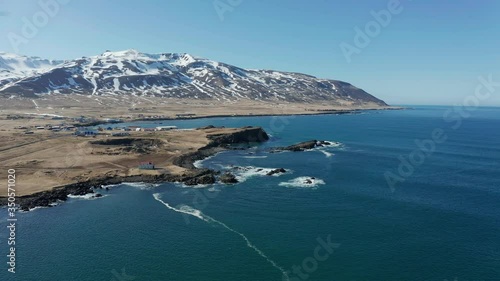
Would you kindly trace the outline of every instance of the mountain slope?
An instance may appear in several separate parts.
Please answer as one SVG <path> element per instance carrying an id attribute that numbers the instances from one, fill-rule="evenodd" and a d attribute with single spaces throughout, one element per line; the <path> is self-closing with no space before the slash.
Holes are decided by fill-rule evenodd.
<path id="1" fill-rule="evenodd" d="M 14 54 L 4 53 L 0 52 L 0 87 L 10 82 L 18 81 L 24 78 L 35 75 L 43 73 L 63 63 L 63 61 L 56 61 L 43 59 L 36 57 L 30 57 L 22 56 Z"/>
<path id="2" fill-rule="evenodd" d="M 384 102 L 345 82 L 317 78 L 309 75 L 295 73 L 266 70 L 251 70 L 192 56 L 188 54 L 167 53 L 163 54 L 147 54 L 132 50 L 116 52 L 106 52 L 98 56 L 81 58 L 67 61 L 52 61 L 22 57 L 16 59 L 15 55 L 0 53 L 0 96 L 19 96 L 32 98 L 43 95 L 71 94 L 76 93 L 89 95 L 110 96 L 131 95 L 194 99 L 237 100 L 243 99 L 248 100 L 302 102 L 318 103 L 325 102 L 340 105 L 362 105 L 367 103 L 384 106 Z"/>

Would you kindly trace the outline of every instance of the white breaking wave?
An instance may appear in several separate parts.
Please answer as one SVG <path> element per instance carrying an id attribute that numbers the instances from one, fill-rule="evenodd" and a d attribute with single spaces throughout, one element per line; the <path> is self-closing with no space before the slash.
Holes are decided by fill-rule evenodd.
<path id="1" fill-rule="evenodd" d="M 318 150 L 322 153 L 328 158 L 332 157 L 334 154 L 330 152 L 323 150 Z"/>
<path id="2" fill-rule="evenodd" d="M 214 187 L 211 187 L 207 190 L 210 192 L 219 192 L 220 190 Z"/>
<path id="3" fill-rule="evenodd" d="M 242 158 L 253 159 L 263 159 L 268 157 L 266 156 L 245 156 Z"/>
<path id="4" fill-rule="evenodd" d="M 122 183 L 125 185 L 141 189 L 142 190 L 150 190 L 154 188 L 159 186 L 159 184 L 155 184 L 140 182 L 132 182 L 130 183 Z"/>
<path id="5" fill-rule="evenodd" d="M 89 194 L 81 195 L 68 195 L 68 198 L 75 199 L 93 200 L 96 199 L 105 197 L 107 195 L 103 195 L 99 197 L 96 197 L 97 194 L 95 193 L 87 193 Z"/>
<path id="6" fill-rule="evenodd" d="M 106 188 L 110 189 L 121 185 L 122 184 L 111 184 L 109 185 L 101 185 L 102 188 Z"/>
<path id="7" fill-rule="evenodd" d="M 341 148 L 345 145 L 343 143 L 334 141 L 324 141 L 330 144 L 321 144 L 321 146 L 319 146 L 309 149 L 304 150 L 306 151 L 310 151 L 323 150 L 329 148 Z M 317 142 L 317 145 L 319 145 L 319 142 Z"/>
<path id="8" fill-rule="evenodd" d="M 286 182 L 283 182 L 279 183 L 279 186 L 291 187 L 295 187 L 302 188 L 300 187 L 309 188 L 314 188 L 318 186 L 319 185 L 323 185 L 326 183 L 322 180 L 317 178 L 305 176 L 306 177 L 299 177 Z"/>
<path id="9" fill-rule="evenodd" d="M 173 207 L 168 204 L 161 199 L 161 194 L 157 193 L 153 194 L 153 196 L 156 200 L 160 202 L 164 205 L 169 209 L 173 211 L 193 216 L 208 223 L 214 223 L 219 225 L 223 227 L 229 231 L 234 233 L 238 235 L 245 241 L 247 246 L 252 249 L 263 258 L 267 260 L 271 265 L 282 273 L 286 278 L 286 280 L 290 280 L 285 270 L 275 262 L 268 257 L 259 249 L 243 234 L 235 230 L 223 223 L 209 216 L 204 214 L 199 210 L 198 210 L 186 205 L 182 205 L 178 208 Z"/>
<path id="10" fill-rule="evenodd" d="M 334 154 L 331 152 L 327 151 L 327 149 L 332 148 L 340 148 L 344 146 L 342 143 L 333 141 L 326 141 L 331 144 L 327 145 L 325 145 L 311 149 L 311 151 L 318 151 L 322 153 L 327 157 L 325 158 L 331 158 Z"/>
<path id="11" fill-rule="evenodd" d="M 184 183 L 180 182 L 181 183 L 173 183 L 177 186 L 181 188 L 192 189 L 206 189 L 214 185 L 212 184 L 199 184 L 192 186 L 194 185 L 188 185 Z"/>
<path id="12" fill-rule="evenodd" d="M 39 206 L 32 208 L 31 208 L 27 211 L 25 211 L 20 209 L 16 212 L 22 213 L 25 213 L 33 211 L 40 209 L 44 209 L 57 206 L 62 202 L 64 201 L 59 200 L 56 202 L 50 203 L 48 207 Z"/>
<path id="13" fill-rule="evenodd" d="M 343 145 L 343 143 L 334 141 L 326 141 L 331 144 L 328 145 L 324 145 L 324 147 L 342 147 Z"/>
<path id="14" fill-rule="evenodd" d="M 236 178 L 239 182 L 243 182 L 247 180 L 252 177 L 259 176 L 267 176 L 268 173 L 276 169 L 277 168 L 268 168 L 249 166 L 246 166 L 242 167 L 234 167 L 229 169 L 231 173 L 233 173 L 236 177 Z M 277 173 L 273 175 L 271 175 L 276 177 L 279 176 L 283 175 L 285 173 Z M 287 169 L 287 173 L 291 172 Z"/>
<path id="15" fill-rule="evenodd" d="M 30 208 L 28 211 L 29 212 L 41 209 L 50 208 L 48 207 L 43 207 L 39 206 L 39 207 Z M 26 211 L 20 210 L 18 212 L 23 213 L 27 212 Z"/>
<path id="16" fill-rule="evenodd" d="M 214 157 L 216 155 L 211 155 L 213 156 L 210 156 L 201 160 L 198 160 L 193 163 L 193 165 L 197 168 L 203 168 L 203 163 L 208 160 Z"/>

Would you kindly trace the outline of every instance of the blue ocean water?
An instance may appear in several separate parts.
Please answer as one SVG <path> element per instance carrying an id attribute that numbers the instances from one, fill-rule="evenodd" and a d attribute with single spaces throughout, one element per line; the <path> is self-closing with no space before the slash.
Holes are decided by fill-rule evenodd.
<path id="1" fill-rule="evenodd" d="M 208 167 L 222 169 L 245 167 L 238 175 L 243 182 L 232 186 L 215 185 L 202 188 L 190 188 L 168 183 L 157 186 L 130 184 L 115 186 L 99 200 L 72 199 L 55 207 L 19 214 L 17 226 L 17 274 L 7 273 L 7 247 L 6 210 L 0 209 L 0 251 L 3 258 L 0 280 L 286 280 L 395 281 L 426 280 L 500 280 L 500 108 L 481 108 L 464 117 L 460 125 L 446 107 L 418 107 L 399 111 L 376 111 L 350 115 L 225 118 L 176 121 L 162 121 L 163 125 L 175 125 L 183 129 L 209 125 L 233 127 L 256 125 L 263 127 L 273 136 L 268 143 L 245 151 L 224 152 L 199 164 Z M 268 147 L 287 145 L 311 139 L 334 141 L 340 145 L 305 152 L 268 153 Z M 430 140 L 435 130 L 442 130 L 446 137 L 445 142 L 435 143 L 431 151 L 420 151 L 415 143 Z M 398 171 L 402 158 L 410 161 L 410 156 L 422 155 L 409 175 Z M 287 173 L 280 176 L 259 175 L 258 168 L 287 168 Z M 400 179 L 391 187 L 385 178 L 389 172 Z M 316 185 L 303 185 L 303 177 L 314 178 Z M 158 123 L 142 123 L 154 128 Z"/>

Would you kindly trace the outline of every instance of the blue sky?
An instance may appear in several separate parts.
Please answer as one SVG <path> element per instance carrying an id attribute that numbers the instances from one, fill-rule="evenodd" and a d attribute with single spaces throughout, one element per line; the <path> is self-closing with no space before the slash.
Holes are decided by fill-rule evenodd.
<path id="1" fill-rule="evenodd" d="M 388 10 L 388 3 L 396 0 L 362 0 L 358 1 L 318 0 L 146 0 L 139 1 L 109 0 L 57 0 L 64 2 L 46 24 L 40 26 L 33 37 L 18 44 L 17 49 L 20 54 L 62 59 L 68 59 L 99 54 L 107 50 L 120 50 L 134 48 L 143 52 L 184 52 L 247 68 L 262 68 L 306 73 L 320 77 L 347 81 L 392 104 L 457 104 L 473 93 L 478 83 L 478 77 L 493 74 L 493 81 L 500 81 L 500 0 L 400 0 L 399 13 L 391 13 L 390 23 L 373 34 L 369 43 L 361 48 L 347 60 L 340 47 L 343 42 L 355 47 L 356 26 L 363 30 L 374 18 L 370 11 Z M 42 9 L 39 2 L 48 2 L 56 0 L 0 0 L 0 51 L 15 52 L 9 34 L 23 35 L 23 17 L 31 21 Z M 500 87 L 491 99 L 481 101 L 483 106 L 500 106 Z"/>

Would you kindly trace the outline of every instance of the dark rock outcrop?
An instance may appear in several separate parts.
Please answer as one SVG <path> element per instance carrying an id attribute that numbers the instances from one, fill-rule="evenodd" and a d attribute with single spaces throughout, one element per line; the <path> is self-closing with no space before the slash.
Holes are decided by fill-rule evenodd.
<path id="1" fill-rule="evenodd" d="M 119 184 L 125 182 L 138 182 L 151 183 L 174 182 L 182 182 L 187 185 L 212 184 L 216 182 L 215 176 L 217 172 L 206 169 L 196 169 L 182 175 L 173 175 L 167 174 L 157 175 L 153 175 L 117 176 L 109 176 L 93 179 L 86 181 L 55 188 L 49 191 L 45 191 L 24 196 L 16 197 L 16 204 L 19 204 L 21 210 L 27 211 L 36 207 L 49 207 L 54 203 L 67 200 L 69 195 L 82 195 L 94 193 L 94 188 L 104 185 L 108 185 Z M 0 206 L 7 205 L 8 202 L 6 197 L 0 197 Z M 95 197 L 101 197 L 97 193 Z"/>
<path id="2" fill-rule="evenodd" d="M 226 134 L 214 134 L 206 136 L 211 140 L 209 144 L 201 148 L 195 152 L 185 154 L 174 159 L 173 163 L 178 166 L 190 169 L 195 169 L 194 162 L 197 161 L 202 160 L 219 152 L 229 149 L 238 149 L 236 148 L 232 148 L 231 145 L 238 144 L 247 143 L 247 144 L 264 142 L 270 139 L 265 131 L 260 127 L 244 127 L 242 130 Z"/>
<path id="3" fill-rule="evenodd" d="M 225 150 L 226 149 L 218 147 L 214 147 L 208 148 L 209 147 L 204 147 L 195 152 L 188 153 L 181 155 L 173 160 L 173 163 L 178 166 L 181 167 L 189 169 L 196 169 L 195 165 L 194 167 L 194 162 L 201 160 L 202 160 L 215 154 L 219 152 L 221 152 Z"/>
<path id="4" fill-rule="evenodd" d="M 228 184 L 234 184 L 239 182 L 236 178 L 236 176 L 232 174 L 227 172 L 220 176 L 219 180 L 223 183 Z"/>
<path id="5" fill-rule="evenodd" d="M 245 127 L 241 129 L 243 130 L 238 131 L 228 134 L 212 134 L 207 136 L 212 142 L 206 147 L 219 147 L 221 146 L 226 147 L 231 144 L 254 143 L 259 143 L 264 142 L 269 140 L 268 134 L 260 127 Z"/>
<path id="6" fill-rule="evenodd" d="M 197 130 L 204 130 L 217 128 L 213 125 L 208 125 L 208 126 L 197 128 Z"/>
<path id="7" fill-rule="evenodd" d="M 21 210 L 27 211 L 36 207 L 50 207 L 54 203 L 61 201 L 65 201 L 68 199 L 68 195 L 83 195 L 91 193 L 95 193 L 94 192 L 91 186 L 85 183 L 77 183 L 66 186 L 58 188 L 54 188 L 53 190 L 40 192 L 35 194 L 17 197 L 15 203 L 20 205 Z M 0 200 L 0 205 L 7 205 L 7 198 L 3 197 Z"/>
<path id="8" fill-rule="evenodd" d="M 283 168 L 277 168 L 279 169 L 275 169 L 271 171 L 266 174 L 268 176 L 272 176 L 276 174 L 285 173 L 286 173 L 286 170 Z"/>
<path id="9" fill-rule="evenodd" d="M 270 152 L 290 151 L 295 151 L 293 152 L 309 150 L 314 148 L 328 146 L 326 145 L 331 145 L 331 143 L 327 141 L 309 140 L 311 141 L 307 141 L 292 145 L 285 147 L 279 147 L 275 148 Z"/>
<path id="10" fill-rule="evenodd" d="M 214 175 L 214 172 L 210 170 L 207 170 L 207 173 L 204 173 L 200 175 L 190 178 L 182 182 L 185 184 L 189 186 L 202 185 L 214 184 L 216 181 L 216 179 Z"/>

